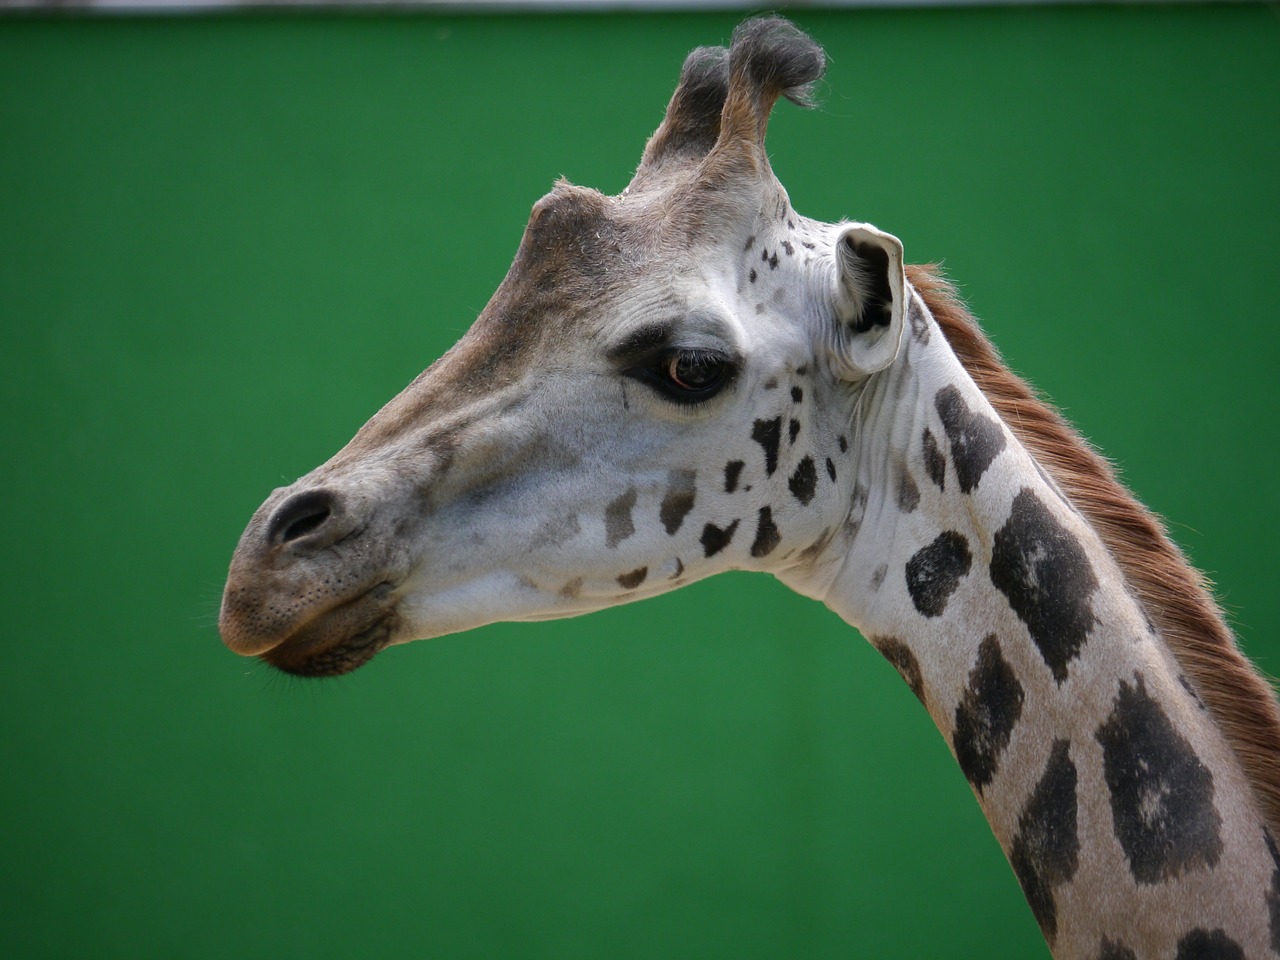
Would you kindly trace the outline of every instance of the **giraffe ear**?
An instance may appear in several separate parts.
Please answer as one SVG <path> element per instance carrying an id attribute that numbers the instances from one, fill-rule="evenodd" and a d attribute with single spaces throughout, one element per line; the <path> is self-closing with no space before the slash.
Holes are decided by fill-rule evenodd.
<path id="1" fill-rule="evenodd" d="M 897 356 L 903 328 L 904 310 L 904 285 L 903 246 L 897 238 L 867 224 L 849 224 L 841 233 L 835 250 L 837 271 L 836 312 L 843 329 L 838 341 L 841 345 L 844 364 L 851 378 L 869 375 L 889 365 Z"/>

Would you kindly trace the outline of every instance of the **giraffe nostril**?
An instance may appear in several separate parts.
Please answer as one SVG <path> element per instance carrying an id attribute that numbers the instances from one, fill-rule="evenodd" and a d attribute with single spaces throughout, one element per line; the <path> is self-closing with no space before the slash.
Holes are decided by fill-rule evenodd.
<path id="1" fill-rule="evenodd" d="M 324 526 L 332 517 L 336 507 L 336 499 L 326 490 L 313 490 L 301 493 L 289 499 L 276 511 L 268 529 L 268 537 L 272 542 L 284 545 L 294 542 L 315 532 Z"/>

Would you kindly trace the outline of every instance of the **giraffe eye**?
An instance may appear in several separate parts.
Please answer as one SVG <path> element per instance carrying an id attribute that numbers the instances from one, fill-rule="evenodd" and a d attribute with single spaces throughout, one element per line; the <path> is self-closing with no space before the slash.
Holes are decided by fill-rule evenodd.
<path id="1" fill-rule="evenodd" d="M 641 381 L 671 401 L 686 405 L 695 405 L 711 398 L 731 382 L 739 368 L 734 358 L 717 350 L 693 348 L 669 348 L 660 351 L 646 362 L 623 371 L 625 375 Z"/>
<path id="2" fill-rule="evenodd" d="M 721 387 L 726 380 L 728 368 L 728 361 L 719 354 L 708 351 L 681 351 L 668 355 L 662 362 L 661 371 L 667 382 L 676 389 L 690 395 L 690 399 L 700 399 L 713 393 Z"/>

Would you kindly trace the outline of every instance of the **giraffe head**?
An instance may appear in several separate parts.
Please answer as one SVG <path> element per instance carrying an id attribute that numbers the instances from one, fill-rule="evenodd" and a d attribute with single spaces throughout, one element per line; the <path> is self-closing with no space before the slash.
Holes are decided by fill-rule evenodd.
<path id="1" fill-rule="evenodd" d="M 868 377 L 895 359 L 903 325 L 904 287 L 901 244 L 868 224 L 822 224 L 797 216 L 768 164 L 764 140 L 769 114 L 779 95 L 800 101 L 826 65 L 821 48 L 783 20 L 754 20 L 737 29 L 731 49 L 701 48 L 688 56 L 668 110 L 628 188 L 615 198 L 561 182 L 535 206 L 509 274 L 464 338 L 373 417 L 335 457 L 265 501 L 245 530 L 231 563 L 219 624 L 227 645 L 292 673 L 321 676 L 355 669 L 389 644 L 452 633 L 495 621 L 566 617 L 657 594 L 725 569 L 766 569 L 802 587 L 834 562 L 854 526 L 860 498 L 852 463 L 851 414 Z"/>

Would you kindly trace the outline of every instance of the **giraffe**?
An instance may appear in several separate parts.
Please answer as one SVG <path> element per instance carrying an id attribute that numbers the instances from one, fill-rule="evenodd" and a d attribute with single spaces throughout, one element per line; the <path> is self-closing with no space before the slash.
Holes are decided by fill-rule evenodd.
<path id="1" fill-rule="evenodd" d="M 821 47 L 785 20 L 766 17 L 741 24 L 729 48 L 698 48 L 686 59 L 674 94 L 629 186 L 616 198 L 560 181 L 534 208 L 510 271 L 467 335 L 371 419 L 335 457 L 267 498 L 246 527 L 232 559 L 219 622 L 227 646 L 293 674 L 324 677 L 356 669 L 390 645 L 462 631 L 490 622 L 562 618 L 648 597 L 730 568 L 763 571 L 828 606 L 865 635 L 902 676 L 947 741 L 1012 868 L 1054 957 L 1095 960 L 1263 957 L 1280 954 L 1280 716 L 1273 691 L 1239 652 L 1206 588 L 1157 523 L 1058 414 L 1009 371 L 945 281 L 931 268 L 905 266 L 901 241 L 866 222 L 820 223 L 797 214 L 767 161 L 764 133 L 780 96 L 802 104 L 826 65 Z"/>

